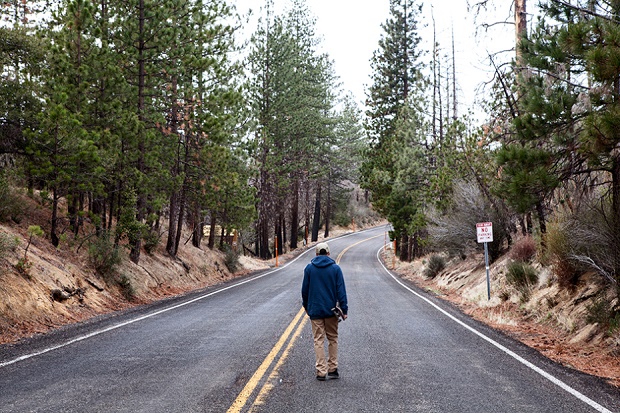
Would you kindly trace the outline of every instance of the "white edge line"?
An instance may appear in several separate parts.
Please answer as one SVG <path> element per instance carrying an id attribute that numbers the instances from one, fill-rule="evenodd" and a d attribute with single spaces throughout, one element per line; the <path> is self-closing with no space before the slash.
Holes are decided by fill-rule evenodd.
<path id="1" fill-rule="evenodd" d="M 421 295 L 412 289 L 395 276 L 385 266 L 381 260 L 379 255 L 381 251 L 386 246 L 382 246 L 377 253 L 377 258 L 380 264 L 387 273 L 398 283 L 407 290 L 426 302 L 445 315 L 454 321 L 518 361 L 553 383 L 565 391 L 571 394 L 601 413 L 613 413 L 598 403 L 574 389 L 567 384 L 528 361 L 499 343 L 487 336 L 450 314 L 427 298 Z"/>
<path id="2" fill-rule="evenodd" d="M 284 265 L 273 270 L 249 279 L 237 283 L 182 303 L 118 324 L 81 336 L 61 344 L 43 349 L 37 352 L 27 354 L 5 362 L 0 363 L 1 368 L 44 354 L 70 345 L 116 329 L 165 313 L 188 305 L 219 293 L 259 279 L 279 271 L 287 267 L 312 250 L 312 247 L 308 249 L 292 260 Z M 347 234 L 333 239 L 339 239 L 348 237 L 367 230 Z"/>
<path id="3" fill-rule="evenodd" d="M 234 284 L 179 304 L 124 322 L 81 336 L 61 344 L 44 349 L 40 351 L 24 355 L 8 361 L 0 363 L 0 368 L 2 368 L 21 361 L 41 355 L 96 336 L 143 320 L 174 310 L 215 295 L 225 291 L 262 278 L 284 269 L 299 259 L 312 249 L 308 249 L 293 260 L 278 268 L 260 275 L 254 277 Z"/>

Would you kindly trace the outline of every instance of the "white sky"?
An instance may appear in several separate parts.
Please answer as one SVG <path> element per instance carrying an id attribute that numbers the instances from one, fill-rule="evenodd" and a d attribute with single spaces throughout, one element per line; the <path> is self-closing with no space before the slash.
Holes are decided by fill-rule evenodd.
<path id="1" fill-rule="evenodd" d="M 362 108 L 366 96 L 365 92 L 370 82 L 370 60 L 374 51 L 378 49 L 378 42 L 383 31 L 380 26 L 389 17 L 389 0 L 306 0 L 306 3 L 317 20 L 316 33 L 322 40 L 322 46 L 334 62 L 335 71 L 340 78 L 344 91 L 351 91 Z M 476 92 L 482 83 L 491 79 L 492 75 L 488 54 L 514 47 L 514 27 L 510 25 L 493 26 L 487 34 L 480 28 L 476 29 L 473 12 L 467 12 L 467 0 L 423 0 L 423 11 L 418 20 L 427 27 L 419 30 L 423 38 L 424 48 L 430 50 L 432 43 L 432 13 L 435 17 L 437 37 L 444 54 L 451 54 L 452 30 L 454 30 L 457 77 L 457 96 L 460 106 L 459 110 L 460 114 L 473 107 L 476 97 Z M 512 1 L 494 0 L 492 4 L 502 3 L 495 10 L 491 10 L 476 19 L 478 23 L 482 22 L 489 23 L 507 20 L 512 22 L 511 7 Z M 251 7 L 254 11 L 254 22 L 261 13 L 259 8 L 265 4 L 263 0 L 230 0 L 243 16 Z M 290 0 L 274 0 L 276 10 L 280 13 L 290 6 Z M 512 58 L 513 53 L 505 53 L 497 59 L 503 63 Z M 430 55 L 426 55 L 423 60 L 430 61 Z"/>

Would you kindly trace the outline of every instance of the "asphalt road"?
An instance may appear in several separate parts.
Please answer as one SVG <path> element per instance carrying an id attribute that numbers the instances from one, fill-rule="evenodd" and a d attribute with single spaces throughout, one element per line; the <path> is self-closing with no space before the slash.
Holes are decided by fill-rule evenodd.
<path id="1" fill-rule="evenodd" d="M 519 343 L 468 318 L 450 306 L 391 275 L 376 258 L 385 241 L 385 227 L 329 240 L 333 258 L 338 258 L 343 269 L 349 300 L 349 318 L 340 325 L 340 380 L 316 381 L 310 324 L 301 310 L 300 289 L 303 269 L 314 253 L 305 253 L 281 267 L 194 294 L 79 324 L 12 346 L 0 346 L 0 412 L 319 412 L 534 412 L 620 412 L 620 391 L 596 378 L 559 366 Z"/>

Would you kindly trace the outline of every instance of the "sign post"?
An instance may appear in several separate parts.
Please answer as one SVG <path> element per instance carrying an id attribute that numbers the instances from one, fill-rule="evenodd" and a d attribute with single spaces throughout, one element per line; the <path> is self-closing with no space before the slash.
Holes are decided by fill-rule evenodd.
<path id="1" fill-rule="evenodd" d="M 488 300 L 490 300 L 490 280 L 489 269 L 488 246 L 488 242 L 493 242 L 492 222 L 485 222 L 476 224 L 477 236 L 477 243 L 484 243 L 485 261 L 487 284 L 487 292 Z"/>

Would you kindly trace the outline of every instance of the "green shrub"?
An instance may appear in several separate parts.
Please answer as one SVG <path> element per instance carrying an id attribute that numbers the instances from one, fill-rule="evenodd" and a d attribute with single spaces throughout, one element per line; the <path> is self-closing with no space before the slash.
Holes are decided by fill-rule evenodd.
<path id="1" fill-rule="evenodd" d="M 513 261 L 508 264 L 507 269 L 506 278 L 508 283 L 521 291 L 525 290 L 538 282 L 538 274 L 534 267 L 522 261 Z"/>
<path id="2" fill-rule="evenodd" d="M 222 251 L 225 253 L 224 262 L 229 271 L 232 273 L 236 272 L 240 268 L 239 256 L 228 244 L 224 244 Z"/>
<path id="3" fill-rule="evenodd" d="M 98 274 L 106 281 L 111 281 L 116 273 L 116 269 L 122 260 L 121 252 L 118 247 L 114 245 L 107 233 L 104 233 L 89 245 L 88 252 L 90 263 Z"/>
<path id="4" fill-rule="evenodd" d="M 11 187 L 4 173 L 0 172 L 0 221 L 6 222 L 11 219 L 18 222 L 20 217 L 23 213 L 23 208 L 18 196 L 14 190 Z"/>
<path id="5" fill-rule="evenodd" d="M 118 284 L 124 297 L 129 301 L 132 301 L 135 297 L 135 290 L 132 284 L 130 278 L 125 275 L 121 275 L 118 280 Z"/>
<path id="6" fill-rule="evenodd" d="M 160 234 L 155 231 L 147 231 L 143 237 L 144 245 L 145 252 L 148 254 L 152 254 L 156 249 L 159 244 L 161 238 Z"/>
<path id="7" fill-rule="evenodd" d="M 30 270 L 33 264 L 28 258 L 28 251 L 30 246 L 32 242 L 35 237 L 39 237 L 44 235 L 44 233 L 40 226 L 36 225 L 32 225 L 28 227 L 28 234 L 29 236 L 27 244 L 25 248 L 23 258 L 19 259 L 17 264 L 15 266 L 16 270 L 22 275 L 26 277 L 27 279 L 31 279 Z"/>
<path id="8" fill-rule="evenodd" d="M 446 264 L 445 260 L 441 255 L 434 254 L 430 256 L 428 264 L 424 272 L 424 276 L 428 278 L 434 278 L 445 268 Z"/>
<path id="9" fill-rule="evenodd" d="M 19 244 L 19 240 L 18 238 L 2 232 L 0 232 L 0 259 L 5 257 L 6 253 L 10 251 L 15 251 Z"/>
<path id="10" fill-rule="evenodd" d="M 15 268 L 18 272 L 20 274 L 29 280 L 32 279 L 30 272 L 30 270 L 33 264 L 27 258 L 20 258 L 16 264 L 15 263 Z"/>
<path id="11" fill-rule="evenodd" d="M 620 312 L 616 309 L 612 308 L 611 304 L 604 298 L 600 297 L 590 306 L 586 306 L 588 311 L 586 321 L 590 324 L 599 324 L 606 332 L 607 336 L 613 336 L 620 326 Z"/>

